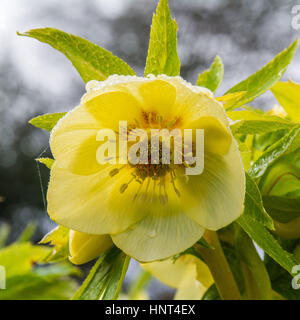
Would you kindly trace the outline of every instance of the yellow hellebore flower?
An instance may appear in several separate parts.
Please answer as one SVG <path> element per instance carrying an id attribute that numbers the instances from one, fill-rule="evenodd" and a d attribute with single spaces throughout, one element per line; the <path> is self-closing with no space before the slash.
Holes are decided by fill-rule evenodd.
<path id="1" fill-rule="evenodd" d="M 110 235 L 115 245 L 134 258 L 144 262 L 167 258 L 188 248 L 201 238 L 205 229 L 216 230 L 230 224 L 242 213 L 245 189 L 245 179 L 243 167 L 237 144 L 231 133 L 226 115 L 221 103 L 217 102 L 210 91 L 204 88 L 192 86 L 179 77 L 151 76 L 145 78 L 133 76 L 119 76 L 115 75 L 102 82 L 92 81 L 87 84 L 87 92 L 83 97 L 80 105 L 71 111 L 57 123 L 51 134 L 50 145 L 55 161 L 52 167 L 47 197 L 50 217 L 59 224 L 80 232 L 95 235 Z M 108 128 L 117 132 L 119 128 L 119 121 L 127 121 L 129 129 L 141 128 L 147 130 L 154 128 L 183 129 L 204 129 L 204 169 L 201 175 L 185 175 L 185 164 L 177 165 L 172 160 L 170 164 L 100 164 L 96 156 L 98 149 L 105 144 L 97 139 L 99 130 Z"/>
<path id="2" fill-rule="evenodd" d="M 214 281 L 208 267 L 204 262 L 192 255 L 187 254 L 181 256 L 174 261 L 170 259 L 141 264 L 144 269 L 148 271 L 156 278 L 166 285 L 176 289 L 175 300 L 200 300 L 208 288 L 212 285 Z"/>

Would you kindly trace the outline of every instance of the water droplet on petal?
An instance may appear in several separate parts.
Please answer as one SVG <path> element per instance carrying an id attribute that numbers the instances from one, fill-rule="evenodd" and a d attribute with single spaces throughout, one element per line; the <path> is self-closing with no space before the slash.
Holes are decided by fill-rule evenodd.
<path id="1" fill-rule="evenodd" d="M 87 92 L 91 91 L 99 86 L 99 81 L 95 80 L 93 80 L 89 81 L 86 85 L 86 90 Z"/>
<path id="2" fill-rule="evenodd" d="M 148 234 L 148 235 L 150 238 L 154 238 L 156 235 L 156 231 L 155 230 L 151 230 Z"/>

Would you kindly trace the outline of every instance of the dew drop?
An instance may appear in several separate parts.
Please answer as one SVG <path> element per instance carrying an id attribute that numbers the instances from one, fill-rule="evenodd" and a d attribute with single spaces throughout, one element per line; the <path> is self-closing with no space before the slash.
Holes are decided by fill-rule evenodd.
<path id="1" fill-rule="evenodd" d="M 148 234 L 149 237 L 152 238 L 156 237 L 156 231 L 155 230 L 151 230 Z"/>
<path id="2" fill-rule="evenodd" d="M 86 85 L 86 90 L 87 92 L 91 91 L 99 86 L 99 81 L 95 80 L 93 80 L 89 81 Z"/>

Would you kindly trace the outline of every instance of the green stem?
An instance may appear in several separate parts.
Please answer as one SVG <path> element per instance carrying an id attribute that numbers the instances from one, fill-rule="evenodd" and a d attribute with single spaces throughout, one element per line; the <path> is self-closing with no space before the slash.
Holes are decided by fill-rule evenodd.
<path id="1" fill-rule="evenodd" d="M 206 248 L 199 245 L 195 245 L 195 249 L 198 251 L 205 261 L 208 266 L 215 281 L 216 286 L 219 292 L 221 298 L 225 300 L 241 300 L 242 298 L 239 290 L 229 265 L 224 253 L 217 234 L 216 232 L 207 230 L 204 235 L 205 240 L 214 248 L 212 249 Z"/>
<path id="2" fill-rule="evenodd" d="M 251 272 L 246 264 L 242 261 L 241 262 L 241 268 L 244 279 L 245 287 L 245 293 L 244 295 L 245 299 L 250 300 L 258 300 L 257 289 L 257 285 L 256 287 L 255 281 Z"/>
<path id="3" fill-rule="evenodd" d="M 270 279 L 267 271 L 265 265 L 261 259 L 250 237 L 238 226 L 236 226 L 235 244 L 239 255 L 241 259 L 242 270 L 244 277 L 245 281 L 246 297 L 249 300 L 270 300 L 272 297 L 272 291 Z"/>

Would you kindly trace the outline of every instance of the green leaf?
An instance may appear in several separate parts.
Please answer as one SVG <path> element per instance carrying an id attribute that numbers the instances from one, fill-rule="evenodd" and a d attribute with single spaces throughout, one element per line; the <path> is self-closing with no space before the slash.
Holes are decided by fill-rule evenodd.
<path id="1" fill-rule="evenodd" d="M 244 212 L 243 214 L 247 216 L 249 218 L 262 224 L 270 229 L 274 230 L 274 226 L 273 223 L 272 218 L 268 215 L 263 206 L 262 198 L 259 190 L 256 184 L 250 176 L 246 173 L 246 190 L 244 208 Z"/>
<path id="2" fill-rule="evenodd" d="M 215 284 L 215 283 L 211 285 L 206 291 L 203 296 L 201 300 L 221 300 L 219 293 Z"/>
<path id="3" fill-rule="evenodd" d="M 201 239 L 197 241 L 197 245 L 198 244 L 206 248 L 213 249 L 215 248 L 207 242 L 204 237 L 201 237 Z"/>
<path id="4" fill-rule="evenodd" d="M 43 164 L 48 168 L 51 169 L 52 166 L 54 162 L 54 159 L 48 158 L 38 158 L 35 160 Z"/>
<path id="5" fill-rule="evenodd" d="M 57 276 L 54 280 L 54 278 L 48 279 L 47 277 L 39 276 L 33 272 L 29 272 L 29 273 L 22 275 L 17 276 L 7 279 L 6 283 L 7 289 L 0 291 L 0 300 L 69 300 L 73 293 L 78 287 L 76 281 L 70 278 L 62 277 Z"/>
<path id="6" fill-rule="evenodd" d="M 258 134 L 271 132 L 276 131 L 283 129 L 290 129 L 296 125 L 296 123 L 289 121 L 277 116 L 270 115 L 266 113 L 255 110 L 247 109 L 249 110 L 235 111 L 231 112 L 227 112 L 228 117 L 236 122 L 231 126 L 231 131 L 235 134 Z"/>
<path id="7" fill-rule="evenodd" d="M 30 241 L 34 234 L 36 230 L 37 226 L 36 222 L 30 221 L 27 225 L 25 229 L 23 231 L 18 238 L 16 242 L 19 243 L 26 242 Z"/>
<path id="8" fill-rule="evenodd" d="M 292 123 L 288 123 L 273 121 L 275 122 L 269 121 L 259 120 L 255 121 L 251 120 L 243 120 L 230 126 L 233 134 L 257 134 L 273 132 L 279 130 L 284 129 L 291 128 L 295 125 Z"/>
<path id="9" fill-rule="evenodd" d="M 86 279 L 76 293 L 72 299 L 75 300 L 116 300 L 119 294 L 129 263 L 130 257 L 126 256 L 123 252 L 116 247 L 113 247 L 101 256 L 94 265 Z"/>
<path id="10" fill-rule="evenodd" d="M 53 247 L 52 249 L 46 257 L 45 255 L 44 261 L 47 262 L 55 262 L 67 259 L 69 255 L 69 229 L 60 225 L 45 235 L 41 241 L 40 240 L 40 244 L 45 244 L 50 243 Z"/>
<path id="11" fill-rule="evenodd" d="M 48 44 L 65 55 L 72 63 L 82 78 L 85 83 L 91 80 L 105 80 L 110 75 L 116 74 L 123 75 L 135 75 L 135 72 L 121 59 L 115 56 L 110 52 L 87 40 L 71 34 L 69 34 L 59 30 L 51 28 L 44 28 L 40 29 L 34 29 L 22 34 L 18 33 L 18 35 L 31 37 Z"/>
<path id="12" fill-rule="evenodd" d="M 62 300 L 69 299 L 77 286 L 76 282 L 67 276 L 81 275 L 80 270 L 67 263 L 61 263 L 43 267 L 37 267 L 26 273 L 8 277 L 6 280 L 6 290 L 0 290 L 0 300 L 17 300 L 21 299 L 32 300 Z"/>
<path id="13" fill-rule="evenodd" d="M 252 143 L 251 136 L 248 136 L 246 140 L 243 142 L 238 139 L 241 137 L 237 137 L 236 135 L 236 137 L 239 147 L 240 154 L 242 159 L 245 171 L 246 171 L 250 168 L 252 159 L 252 152 L 251 147 L 252 149 Z"/>
<path id="14" fill-rule="evenodd" d="M 299 122 L 300 122 L 300 84 L 293 82 L 291 80 L 287 82 L 279 82 L 274 85 L 271 90 L 274 95 L 280 104 L 288 114 L 292 120 Z"/>
<path id="15" fill-rule="evenodd" d="M 286 299 L 291 300 L 300 300 L 300 290 L 296 290 L 292 287 L 291 282 L 293 278 L 286 271 L 284 274 L 280 275 L 281 276 L 273 280 L 272 281 L 272 286 L 273 290 Z"/>
<path id="16" fill-rule="evenodd" d="M 33 264 L 42 260 L 49 251 L 49 248 L 41 246 L 33 245 L 27 242 L 28 243 L 19 243 L 13 244 L 0 250 L 0 264 L 6 268 L 6 276 L 9 277 L 25 273 L 31 270 Z"/>
<path id="17" fill-rule="evenodd" d="M 57 246 L 53 247 L 51 251 L 43 260 L 43 262 L 48 263 L 52 262 L 51 263 L 63 261 L 67 259 L 68 259 L 69 255 L 70 255 L 69 250 L 69 243 L 67 242 L 66 241 L 65 245 L 59 247 Z"/>
<path id="18" fill-rule="evenodd" d="M 82 276 L 82 274 L 81 270 L 77 267 L 76 267 L 69 262 L 68 261 L 64 261 L 64 262 L 55 263 L 41 266 L 39 265 L 33 269 L 34 273 L 40 276 L 43 276 L 48 278 L 49 279 L 52 277 L 62 276 L 66 276 L 70 275 L 73 276 Z"/>
<path id="19" fill-rule="evenodd" d="M 5 267 L 6 273 L 6 290 L 0 290 L 0 300 L 15 300 L 50 299 L 69 299 L 77 286 L 76 282 L 68 277 L 71 275 L 76 276 L 81 275 L 80 270 L 69 263 L 64 263 L 47 266 L 40 266 L 36 264 L 43 260 L 44 256 L 50 251 L 48 247 L 37 245 L 33 245 L 27 241 L 20 243 L 15 243 L 0 250 L 0 265 Z"/>
<path id="20" fill-rule="evenodd" d="M 243 214 L 237 221 L 240 225 L 246 232 L 257 244 L 267 254 L 285 269 L 290 273 L 291 273 L 293 266 L 297 264 L 297 263 L 293 256 L 282 248 L 276 240 L 264 226 L 260 223 Z"/>
<path id="21" fill-rule="evenodd" d="M 290 152 L 298 146 L 300 142 L 299 140 L 300 126 L 296 126 L 287 134 L 274 144 L 269 147 L 253 164 L 249 171 L 249 175 L 253 178 L 258 178 L 262 176 L 267 169 L 270 164 L 271 164 L 283 154 L 289 151 Z"/>
<path id="22" fill-rule="evenodd" d="M 246 94 L 248 93 L 245 91 L 241 91 L 243 92 L 238 92 L 226 94 L 220 97 L 217 97 L 216 100 L 222 102 L 223 106 L 226 110 L 230 110 L 232 106 L 233 106 Z"/>
<path id="23" fill-rule="evenodd" d="M 63 113 L 57 113 L 47 114 L 40 116 L 34 118 L 29 121 L 29 123 L 35 126 L 35 127 L 43 129 L 47 131 L 51 131 L 57 123 L 62 117 L 66 115 L 66 112 L 61 112 Z"/>
<path id="24" fill-rule="evenodd" d="M 290 130 L 282 129 L 277 131 L 254 135 L 253 138 L 253 148 L 260 152 L 260 155 L 255 158 L 254 160 L 258 159 L 258 157 L 272 145 L 285 136 L 289 131 Z"/>
<path id="25" fill-rule="evenodd" d="M 272 259 L 267 259 L 266 264 L 271 280 L 271 282 L 273 290 L 286 299 L 291 300 L 300 300 L 300 290 L 294 290 L 291 284 L 292 279 L 295 274 L 292 276 L 284 269 L 280 266 Z"/>
<path id="26" fill-rule="evenodd" d="M 217 55 L 209 69 L 205 70 L 203 73 L 199 74 L 196 85 L 201 86 L 209 89 L 214 93 L 217 89 L 221 83 L 224 75 L 224 68 L 223 63 L 220 57 L 218 56 Z"/>
<path id="27" fill-rule="evenodd" d="M 288 222 L 300 217 L 300 198 L 291 198 L 279 196 L 263 196 L 263 200 L 264 206 L 272 218 L 277 221 L 283 223 L 288 223 Z"/>
<path id="28" fill-rule="evenodd" d="M 288 66 L 292 60 L 296 52 L 298 45 L 298 39 L 289 46 L 289 47 L 281 52 L 277 56 L 261 69 L 243 81 L 239 83 L 229 90 L 227 93 L 231 93 L 243 91 L 247 91 L 247 93 L 236 103 L 229 108 L 232 109 L 237 108 L 251 101 L 268 90 L 282 77 Z"/>
<path id="29" fill-rule="evenodd" d="M 172 19 L 171 14 L 167 0 L 160 0 L 156 12 L 153 16 L 148 53 L 145 70 L 145 75 L 152 74 L 156 75 L 163 74 L 170 76 L 177 76 L 180 72 L 180 62 L 177 51 L 177 25 L 176 21 Z"/>
<path id="30" fill-rule="evenodd" d="M 43 239 L 38 243 L 42 244 L 46 244 L 49 243 L 52 245 L 63 245 L 69 238 L 69 229 L 60 225 L 59 225 L 44 236 Z"/>
<path id="31" fill-rule="evenodd" d="M 264 174 L 261 178 L 258 185 L 263 195 L 268 195 L 284 197 L 290 198 L 300 198 L 300 147 L 294 151 L 283 155 L 278 158 L 274 163 L 270 165 Z"/>
<path id="32" fill-rule="evenodd" d="M 130 257 L 122 253 L 123 256 L 121 260 L 111 274 L 109 278 L 107 283 L 106 288 L 101 298 L 101 300 L 117 300 L 118 297 L 128 268 L 130 260 Z"/>

